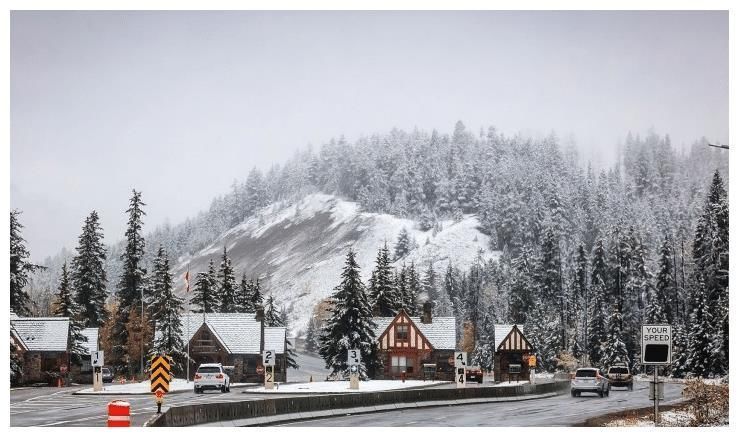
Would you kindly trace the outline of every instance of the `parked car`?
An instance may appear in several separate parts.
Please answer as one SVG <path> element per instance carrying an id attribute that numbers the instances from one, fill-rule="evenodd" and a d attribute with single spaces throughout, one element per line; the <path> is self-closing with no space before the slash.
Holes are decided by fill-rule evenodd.
<path id="1" fill-rule="evenodd" d="M 610 386 L 617 387 L 627 387 L 629 391 L 633 391 L 633 376 L 630 371 L 627 365 L 623 363 L 616 363 L 609 368 L 607 372 L 607 377 L 609 381 Z"/>
<path id="2" fill-rule="evenodd" d="M 201 393 L 206 389 L 217 389 L 224 393 L 230 391 L 230 378 L 224 367 L 221 363 L 209 363 L 205 364 L 201 364 L 194 376 L 194 393 Z"/>
<path id="3" fill-rule="evenodd" d="M 579 396 L 584 392 L 588 392 L 597 393 L 601 398 L 609 395 L 610 387 L 608 380 L 598 368 L 578 368 L 575 373 L 571 381 L 571 395 L 574 397 Z"/>
<path id="4" fill-rule="evenodd" d="M 113 373 L 110 368 L 106 367 L 101 368 L 102 378 L 102 382 L 105 383 L 112 383 L 114 378 Z"/>
<path id="5" fill-rule="evenodd" d="M 478 366 L 469 366 L 466 370 L 466 382 L 477 382 L 481 384 L 483 383 L 483 373 L 482 369 Z"/>

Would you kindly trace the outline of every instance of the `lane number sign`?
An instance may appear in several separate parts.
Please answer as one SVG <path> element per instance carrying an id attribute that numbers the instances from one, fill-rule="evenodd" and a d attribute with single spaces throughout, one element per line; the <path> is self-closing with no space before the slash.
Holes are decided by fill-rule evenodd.
<path id="1" fill-rule="evenodd" d="M 91 355 L 91 363 L 92 367 L 100 367 L 104 365 L 104 351 L 97 351 L 92 354 Z"/>
<path id="2" fill-rule="evenodd" d="M 348 350 L 348 357 L 347 361 L 350 366 L 352 365 L 356 365 L 360 364 L 361 358 L 360 350 L 356 349 L 350 349 L 352 350 Z"/>
<path id="3" fill-rule="evenodd" d="M 467 364 L 467 353 L 458 351 L 459 352 L 455 352 L 455 367 L 465 367 Z"/>
<path id="4" fill-rule="evenodd" d="M 466 375 L 467 357 L 467 353 L 460 351 L 456 351 L 454 355 L 455 365 L 455 379 L 457 383 L 457 387 L 462 387 L 466 386 Z"/>
<path id="5" fill-rule="evenodd" d="M 274 350 L 266 350 L 264 351 L 263 352 L 263 365 L 266 366 L 273 366 L 275 362 L 275 359 L 276 355 Z"/>
<path id="6" fill-rule="evenodd" d="M 670 325 L 642 325 L 642 335 L 641 339 L 642 353 L 642 364 L 649 365 L 667 365 L 672 363 L 672 337 Z"/>

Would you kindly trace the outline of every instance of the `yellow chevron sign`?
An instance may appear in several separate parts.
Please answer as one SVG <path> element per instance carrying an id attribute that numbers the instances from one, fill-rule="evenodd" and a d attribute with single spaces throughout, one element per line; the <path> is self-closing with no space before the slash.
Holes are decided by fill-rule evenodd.
<path id="1" fill-rule="evenodd" d="M 170 357 L 162 355 L 154 356 L 151 361 L 150 374 L 151 392 L 155 394 L 158 390 L 166 394 L 169 390 L 170 372 L 171 368 Z"/>

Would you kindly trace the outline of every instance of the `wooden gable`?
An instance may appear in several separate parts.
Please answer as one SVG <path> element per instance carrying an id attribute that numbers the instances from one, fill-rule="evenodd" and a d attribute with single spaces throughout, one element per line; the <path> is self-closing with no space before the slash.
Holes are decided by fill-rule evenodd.
<path id="1" fill-rule="evenodd" d="M 228 354 L 231 352 L 221 341 L 217 335 L 210 328 L 207 323 L 203 323 L 190 340 L 190 348 L 191 354 L 217 354 L 222 351 Z"/>
<path id="2" fill-rule="evenodd" d="M 511 330 L 505 338 L 499 344 L 497 351 L 530 351 L 533 349 L 531 345 L 516 325 L 514 325 Z"/>
<path id="3" fill-rule="evenodd" d="M 431 344 L 416 325 L 410 318 L 404 310 L 401 310 L 392 321 L 385 329 L 379 338 L 379 345 L 381 350 L 402 349 L 411 349 L 431 351 L 433 348 Z"/>

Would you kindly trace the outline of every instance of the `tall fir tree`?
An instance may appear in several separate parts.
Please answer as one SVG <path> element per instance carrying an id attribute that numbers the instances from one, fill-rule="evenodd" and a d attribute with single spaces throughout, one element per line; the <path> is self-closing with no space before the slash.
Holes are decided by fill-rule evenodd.
<path id="1" fill-rule="evenodd" d="M 284 314 L 284 309 L 279 309 L 275 304 L 273 295 L 270 294 L 265 304 L 265 317 L 264 322 L 266 326 L 273 327 L 284 327 L 288 332 L 287 319 Z M 287 365 L 288 367 L 298 369 L 299 367 L 296 360 L 297 355 L 291 341 L 286 338 L 285 343 L 285 354 Z"/>
<path id="2" fill-rule="evenodd" d="M 249 283 L 252 284 L 251 293 L 252 304 L 253 308 L 262 307 L 264 306 L 264 300 L 263 296 L 261 292 L 261 287 L 259 277 L 258 277 L 252 282 Z"/>
<path id="3" fill-rule="evenodd" d="M 602 364 L 603 354 L 603 348 L 608 336 L 607 296 L 608 292 L 606 285 L 606 278 L 608 274 L 608 270 L 606 262 L 607 257 L 602 240 L 598 240 L 595 244 L 592 263 L 591 284 L 590 312 L 588 324 L 588 332 L 587 347 L 589 360 L 592 365 L 597 365 Z"/>
<path id="4" fill-rule="evenodd" d="M 378 361 L 378 349 L 374 330 L 376 326 L 372 319 L 372 310 L 366 294 L 365 287 L 360 278 L 360 268 L 356 261 L 356 253 L 350 249 L 347 255 L 346 263 L 341 276 L 343 281 L 336 287 L 331 299 L 332 309 L 321 337 L 321 343 L 320 354 L 333 375 L 345 373 L 347 369 L 346 357 L 348 349 L 359 349 L 361 356 L 360 374 L 363 379 L 373 375 L 380 365 Z"/>
<path id="5" fill-rule="evenodd" d="M 174 364 L 174 370 L 178 373 L 182 372 L 186 364 L 187 355 L 183 338 L 181 315 L 183 308 L 183 300 L 174 293 L 171 276 L 169 270 L 169 260 L 166 251 L 160 245 L 154 263 L 154 269 L 151 284 L 152 299 L 150 305 L 151 318 L 156 321 L 156 330 L 153 343 L 150 351 L 151 355 L 158 354 L 168 355 L 172 357 Z"/>
<path id="6" fill-rule="evenodd" d="M 706 378 L 713 375 L 712 368 L 714 351 L 713 350 L 714 343 L 713 330 L 713 317 L 710 306 L 710 301 L 707 297 L 707 291 L 705 285 L 701 280 L 693 293 L 692 304 L 692 312 L 690 318 L 690 328 L 688 337 L 687 348 L 686 368 L 689 376 Z"/>
<path id="7" fill-rule="evenodd" d="M 140 310 L 144 296 L 144 283 L 146 275 L 146 270 L 143 266 L 143 258 L 145 254 L 145 239 L 142 234 L 143 220 L 145 213 L 142 208 L 146 204 L 142 202 L 141 193 L 134 190 L 126 212 L 128 216 L 127 229 L 125 233 L 126 242 L 124 251 L 120 258 L 123 270 L 120 276 L 117 286 L 118 311 L 113 315 L 114 321 L 112 328 L 112 355 L 109 359 L 113 365 L 124 365 L 126 360 L 129 331 L 126 328 L 131 312 Z"/>
<path id="8" fill-rule="evenodd" d="M 656 280 L 655 291 L 657 298 L 655 304 L 663 305 L 661 311 L 664 315 L 666 324 L 676 325 L 676 305 L 678 298 L 675 292 L 674 286 L 672 252 L 669 238 L 665 235 L 660 249 L 659 264 L 659 268 Z"/>
<path id="9" fill-rule="evenodd" d="M 246 273 L 243 273 L 239 286 L 237 294 L 237 307 L 239 312 L 246 313 L 254 313 L 255 311 L 254 305 L 252 301 L 253 289 L 254 286 L 252 281 L 247 280 Z"/>
<path id="10" fill-rule="evenodd" d="M 411 248 L 411 243 L 410 236 L 408 231 L 404 226 L 401 230 L 398 236 L 394 249 L 394 260 L 398 260 L 406 256 L 410 252 Z"/>
<path id="11" fill-rule="evenodd" d="M 628 367 L 630 364 L 628 354 L 622 333 L 622 328 L 623 324 L 622 317 L 617 305 L 613 304 L 613 309 L 608 322 L 609 329 L 608 338 L 604 344 L 603 351 L 602 363 L 604 367 L 608 367 L 617 363 L 625 363 Z"/>
<path id="12" fill-rule="evenodd" d="M 431 261 L 428 266 L 424 274 L 422 282 L 422 289 L 425 294 L 427 299 L 432 302 L 436 304 L 439 298 L 439 294 L 438 283 L 437 275 L 434 268 L 434 263 L 435 262 Z"/>
<path id="13" fill-rule="evenodd" d="M 219 285 L 219 289 L 220 313 L 232 313 L 237 311 L 237 286 L 230 258 L 228 256 L 226 247 L 224 245 L 224 249 L 218 275 L 220 284 Z"/>
<path id="14" fill-rule="evenodd" d="M 190 303 L 196 306 L 195 312 L 204 313 L 212 313 L 217 312 L 220 308 L 220 302 L 217 295 L 216 288 L 215 268 L 212 258 L 209 263 L 209 268 L 207 272 L 197 272 L 196 279 L 194 285 L 194 293 Z"/>
<path id="15" fill-rule="evenodd" d="M 10 213 L 10 309 L 18 315 L 23 316 L 29 315 L 29 296 L 25 288 L 28 284 L 30 275 L 43 267 L 34 264 L 29 261 L 30 254 L 26 246 L 26 242 L 22 235 L 21 231 L 23 227 L 18 218 L 22 212 L 13 209 Z"/>
<path id="16" fill-rule="evenodd" d="M 69 318 L 69 323 L 68 350 L 72 361 L 77 364 L 81 364 L 81 356 L 87 353 L 83 345 L 89 339 L 81 333 L 83 327 L 79 315 L 79 308 L 75 301 L 66 262 L 63 263 L 58 291 L 54 305 L 53 315 L 60 317 L 65 317 Z"/>
<path id="17" fill-rule="evenodd" d="M 373 310 L 373 315 L 385 317 L 394 316 L 399 305 L 397 293 L 393 279 L 393 275 L 387 243 L 383 247 L 378 250 L 375 269 L 372 273 L 369 286 L 369 297 Z"/>
<path id="18" fill-rule="evenodd" d="M 96 211 L 92 211 L 85 221 L 82 232 L 78 240 L 77 255 L 73 258 L 71 278 L 76 294 L 76 302 L 80 309 L 80 317 L 84 327 L 100 327 L 108 320 L 108 314 L 105 304 L 107 296 L 107 278 L 105 269 L 106 249 L 103 243 L 103 233 L 99 223 L 99 217 Z"/>

